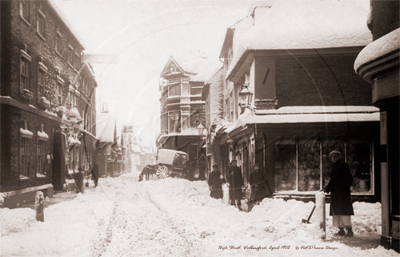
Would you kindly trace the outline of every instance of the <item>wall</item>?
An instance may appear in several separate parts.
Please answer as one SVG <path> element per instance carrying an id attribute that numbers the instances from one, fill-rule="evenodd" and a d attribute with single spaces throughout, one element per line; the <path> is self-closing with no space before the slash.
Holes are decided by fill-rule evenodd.
<path id="1" fill-rule="evenodd" d="M 52 164 L 46 161 L 44 167 L 46 174 L 45 178 L 36 177 L 37 163 L 37 141 L 38 139 L 37 132 L 41 130 L 41 126 L 43 123 L 43 130 L 49 137 L 45 144 L 45 150 L 46 154 L 53 154 L 53 147 L 52 143 L 53 133 L 59 126 L 58 122 L 31 113 L 9 105 L 1 105 L 1 122 L 2 126 L 1 137 L 1 190 L 2 192 L 51 183 L 52 169 Z M 28 126 L 28 130 L 32 132 L 34 136 L 30 139 L 29 154 L 29 162 L 28 166 L 29 178 L 28 180 L 19 180 L 19 165 L 20 159 L 19 155 L 20 135 L 20 128 L 24 128 L 24 121 L 27 121 Z"/>
<path id="2" fill-rule="evenodd" d="M 340 105 L 358 105 L 371 106 L 371 88 L 360 78 L 354 73 L 353 66 L 356 55 L 340 56 L 323 56 L 323 60 L 320 56 L 299 57 L 293 58 L 294 57 L 276 58 L 276 92 L 278 100 L 278 107 L 287 106 L 310 106 L 317 105 L 321 106 Z M 324 59 L 328 65 L 325 64 Z"/>

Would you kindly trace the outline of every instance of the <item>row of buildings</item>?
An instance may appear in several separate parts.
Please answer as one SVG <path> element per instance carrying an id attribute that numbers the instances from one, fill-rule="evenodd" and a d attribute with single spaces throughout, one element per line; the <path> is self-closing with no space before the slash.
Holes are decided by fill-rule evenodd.
<path id="1" fill-rule="evenodd" d="M 349 166 L 354 179 L 352 195 L 354 201 L 382 201 L 382 245 L 399 250 L 399 108 L 399 3 L 390 1 L 303 1 L 297 2 L 281 0 L 270 6 L 259 6 L 250 14 L 228 28 L 217 59 L 221 61 L 219 66 L 210 77 L 201 76 L 201 68 L 193 69 L 184 68 L 187 63 L 178 63 L 173 57 L 168 61 L 161 75 L 161 134 L 157 141 L 157 147 L 187 151 L 190 160 L 199 163 L 203 156 L 210 172 L 213 164 L 218 164 L 225 175 L 229 164 L 235 158 L 241 168 L 246 186 L 253 167 L 256 163 L 266 175 L 269 190 L 266 194 L 287 199 L 313 199 L 316 192 L 324 188 L 329 180 L 330 166 L 328 153 L 333 150 L 339 150 Z M 199 60 L 197 65 L 201 67 L 204 60 Z"/>
<path id="2" fill-rule="evenodd" d="M 102 177 L 118 175 L 124 170 L 129 170 L 131 166 L 127 156 L 135 151 L 126 150 L 122 137 L 116 137 L 117 132 L 116 121 L 108 122 L 108 111 L 96 111 L 96 91 L 98 84 L 91 64 L 82 60 L 86 59 L 84 43 L 63 13 L 53 1 L 49 0 L 30 1 L 26 0 L 1 1 L 1 90 L 0 95 L 1 113 L 1 175 L 0 192 L 3 207 L 14 207 L 26 201 L 32 201 L 36 191 L 41 190 L 47 196 L 51 197 L 54 190 L 63 190 L 67 175 L 81 169 L 87 175 L 96 163 Z"/>

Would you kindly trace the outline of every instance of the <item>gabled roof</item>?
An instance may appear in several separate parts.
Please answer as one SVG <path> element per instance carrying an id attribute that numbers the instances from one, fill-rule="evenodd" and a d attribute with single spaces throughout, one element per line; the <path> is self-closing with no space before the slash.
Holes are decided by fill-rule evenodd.
<path id="1" fill-rule="evenodd" d="M 174 57 L 171 56 L 168 61 L 160 75 L 162 77 L 170 75 L 179 74 L 179 73 L 183 74 L 186 73 L 174 58 Z M 176 70 L 176 72 L 171 72 L 171 70 L 173 65 L 175 66 Z"/>

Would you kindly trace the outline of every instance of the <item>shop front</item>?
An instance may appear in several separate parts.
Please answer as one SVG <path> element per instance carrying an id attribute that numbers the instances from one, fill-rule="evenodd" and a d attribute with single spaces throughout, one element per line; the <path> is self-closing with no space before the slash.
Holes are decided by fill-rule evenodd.
<path id="1" fill-rule="evenodd" d="M 368 114 L 362 114 L 356 119 L 362 119 L 362 115 L 370 115 L 367 119 L 342 122 L 314 122 L 310 123 L 296 122 L 295 118 L 287 122 L 276 122 L 283 119 L 276 117 L 262 117 L 262 121 L 269 119 L 270 123 L 260 123 L 261 119 L 245 122 L 234 128 L 228 129 L 228 136 L 233 139 L 231 144 L 236 157 L 240 164 L 245 182 L 249 179 L 254 164 L 258 164 L 262 172 L 265 172 L 270 189 L 275 197 L 287 199 L 293 198 L 313 201 L 316 191 L 323 190 L 329 181 L 332 163 L 327 155 L 333 150 L 340 151 L 345 162 L 349 165 L 354 181 L 351 189 L 353 200 L 370 201 L 380 201 L 380 167 L 378 161 L 378 151 L 374 149 L 379 145 L 379 112 Z M 310 114 L 303 114 L 304 120 L 309 118 Z M 328 121 L 333 117 L 327 116 Z"/>

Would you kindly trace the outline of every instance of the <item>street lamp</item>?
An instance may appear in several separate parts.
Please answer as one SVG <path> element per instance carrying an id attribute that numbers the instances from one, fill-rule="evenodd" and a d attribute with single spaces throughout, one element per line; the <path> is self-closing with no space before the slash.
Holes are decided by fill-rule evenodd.
<path id="1" fill-rule="evenodd" d="M 205 136 L 204 134 L 205 128 L 202 124 L 201 122 L 197 127 L 198 132 L 201 138 L 204 138 Z"/>
<path id="2" fill-rule="evenodd" d="M 249 85 L 249 83 L 244 83 L 243 86 L 243 88 L 239 94 L 239 104 L 242 109 L 242 113 L 244 110 L 244 108 L 248 108 L 252 105 L 251 104 L 253 93 L 249 91 L 248 87 Z"/>

